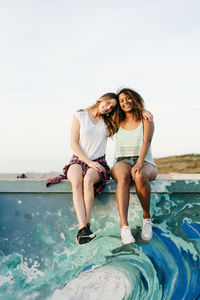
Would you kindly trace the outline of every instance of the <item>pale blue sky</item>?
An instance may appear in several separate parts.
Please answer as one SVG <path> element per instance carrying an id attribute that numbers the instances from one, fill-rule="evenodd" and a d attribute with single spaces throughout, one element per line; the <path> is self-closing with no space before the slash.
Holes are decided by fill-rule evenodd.
<path id="1" fill-rule="evenodd" d="M 127 86 L 136 89 L 145 99 L 146 107 L 153 113 L 156 128 L 152 144 L 152 149 L 154 157 L 200 152 L 199 126 L 200 100 L 199 80 L 200 76 L 200 29 L 200 2 L 192 0 L 184 1 L 140 0 L 142 1 L 94 0 L 74 1 L 30 0 L 6 1 L 0 0 L 0 97 L 1 101 L 0 120 L 1 125 L 0 172 L 21 172 L 32 171 L 37 172 L 60 171 L 70 158 L 72 153 L 69 144 L 72 115 L 75 110 L 89 105 L 105 92 L 115 91 L 121 86 Z M 110 165 L 112 162 L 114 142 L 109 141 L 107 149 L 107 157 Z"/>

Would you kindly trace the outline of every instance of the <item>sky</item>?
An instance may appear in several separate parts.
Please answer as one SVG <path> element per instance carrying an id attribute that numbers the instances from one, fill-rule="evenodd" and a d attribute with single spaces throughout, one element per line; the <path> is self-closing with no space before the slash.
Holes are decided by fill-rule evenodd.
<path id="1" fill-rule="evenodd" d="M 152 153 L 155 158 L 166 156 L 200 152 L 199 126 L 200 98 L 199 80 L 200 76 L 200 0 L 142 0 L 138 1 L 132 0 L 72 0 L 10 0 L 6 1 L 0 0 L 0 108 L 0 173 L 35 172 L 46 172 L 57 171 L 61 173 L 63 166 L 67 164 L 72 155 L 70 147 L 70 131 L 73 114 L 77 109 L 84 108 L 94 103 L 103 93 L 114 92 L 121 87 L 131 87 L 141 94 L 145 101 L 145 107 L 154 114 L 155 131 L 152 143 Z M 106 152 L 108 163 L 112 166 L 115 139 L 109 139 Z"/>

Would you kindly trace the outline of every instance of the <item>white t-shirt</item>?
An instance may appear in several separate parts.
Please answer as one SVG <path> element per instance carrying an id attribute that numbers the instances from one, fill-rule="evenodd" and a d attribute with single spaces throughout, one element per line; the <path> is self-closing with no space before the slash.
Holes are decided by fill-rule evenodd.
<path id="1" fill-rule="evenodd" d="M 103 120 L 101 118 L 95 125 L 91 120 L 89 114 L 87 110 L 77 112 L 74 114 L 78 119 L 80 123 L 80 135 L 79 144 L 84 153 L 88 156 L 89 159 L 94 160 L 104 155 L 105 155 L 106 149 L 107 140 L 106 131 L 106 126 Z"/>

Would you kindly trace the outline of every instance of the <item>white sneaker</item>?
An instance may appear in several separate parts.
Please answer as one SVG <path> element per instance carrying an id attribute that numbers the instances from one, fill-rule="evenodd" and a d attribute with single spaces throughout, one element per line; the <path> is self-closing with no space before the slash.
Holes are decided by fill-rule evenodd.
<path id="1" fill-rule="evenodd" d="M 144 219 L 143 217 L 143 223 L 142 234 L 141 232 L 142 239 L 147 241 L 151 240 L 151 239 L 153 235 L 152 228 L 153 222 L 152 224 L 151 219 Z"/>
<path id="2" fill-rule="evenodd" d="M 131 226 L 123 226 L 121 229 L 121 238 L 123 243 L 126 244 L 134 243 L 135 241 L 135 240 L 131 232 L 130 227 Z"/>

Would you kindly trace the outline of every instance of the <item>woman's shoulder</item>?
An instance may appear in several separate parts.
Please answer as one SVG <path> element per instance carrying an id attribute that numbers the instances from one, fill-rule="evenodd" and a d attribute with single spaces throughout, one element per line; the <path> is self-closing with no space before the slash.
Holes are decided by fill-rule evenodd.
<path id="1" fill-rule="evenodd" d="M 152 120 L 151 122 L 148 120 L 144 118 L 143 117 L 142 122 L 143 126 L 146 127 L 154 127 L 154 121 Z"/>
<path id="2" fill-rule="evenodd" d="M 84 116 L 86 115 L 86 110 L 82 109 L 77 110 L 75 113 L 74 111 L 74 116 L 75 116 L 79 119 Z"/>

